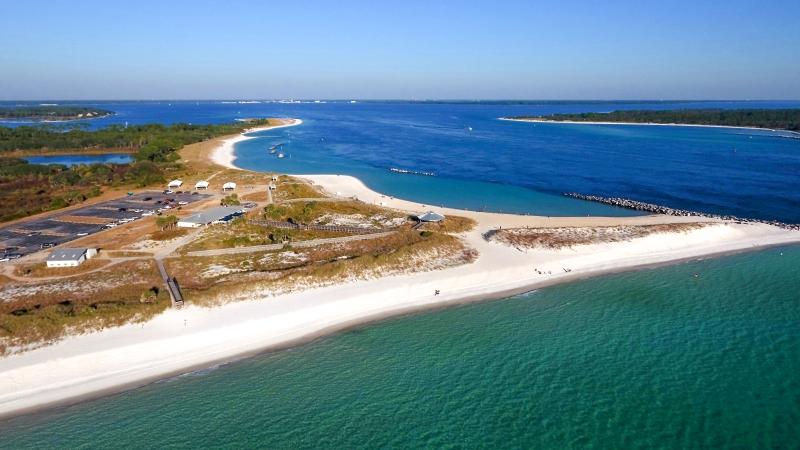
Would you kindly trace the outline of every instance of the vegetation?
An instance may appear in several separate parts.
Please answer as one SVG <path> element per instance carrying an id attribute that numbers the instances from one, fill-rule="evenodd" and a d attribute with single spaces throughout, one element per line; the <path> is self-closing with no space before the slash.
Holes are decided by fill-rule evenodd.
<path id="1" fill-rule="evenodd" d="M 251 122 L 239 122 L 227 124 L 196 125 L 181 123 L 171 125 L 151 124 L 129 126 L 113 125 L 97 130 L 86 130 L 79 127 L 70 127 L 59 125 L 22 126 L 14 128 L 0 127 L 0 152 L 19 150 L 38 150 L 45 153 L 49 150 L 71 149 L 76 151 L 101 148 L 108 149 L 125 149 L 136 154 L 136 160 L 171 161 L 177 158 L 175 151 L 187 144 L 203 141 L 221 135 L 239 133 L 252 126 L 267 125 L 269 120 L 259 120 Z"/>
<path id="2" fill-rule="evenodd" d="M 641 123 L 712 125 L 765 128 L 786 130 L 800 132 L 800 109 L 740 109 L 734 110 L 712 109 L 681 109 L 660 111 L 652 110 L 620 110 L 609 113 L 558 114 L 538 116 L 518 116 L 513 119 L 531 119 L 561 121 L 598 122 Z"/>
<path id="3" fill-rule="evenodd" d="M 245 218 L 240 217 L 233 220 L 227 225 L 209 227 L 204 230 L 202 236 L 182 249 L 184 251 L 193 251 L 275 244 L 285 242 L 345 236 L 347 233 L 313 230 L 281 229 L 249 223 Z"/>
<path id="4" fill-rule="evenodd" d="M 156 226 L 158 226 L 162 232 L 177 225 L 178 219 L 175 215 L 168 215 L 166 216 L 161 216 L 157 217 L 156 222 Z"/>
<path id="5" fill-rule="evenodd" d="M 224 197 L 220 202 L 222 206 L 236 206 L 241 204 L 237 194 L 235 192 Z"/>
<path id="6" fill-rule="evenodd" d="M 472 261 L 477 255 L 473 250 L 466 248 L 458 238 L 445 234 L 433 232 L 421 232 L 407 229 L 380 238 L 299 249 L 288 249 L 272 252 L 225 255 L 209 257 L 189 257 L 171 258 L 166 261 L 170 273 L 186 274 L 180 281 L 185 294 L 196 304 L 216 304 L 224 301 L 250 297 L 254 291 L 275 294 L 296 289 L 300 287 L 321 286 L 353 279 L 362 279 L 396 273 L 428 270 L 462 264 Z"/>
<path id="7" fill-rule="evenodd" d="M 350 216 L 354 219 L 364 221 L 375 227 L 382 227 L 380 221 L 405 216 L 380 207 L 356 201 L 311 201 L 286 203 L 281 205 L 271 204 L 264 207 L 264 219 L 287 221 L 297 223 L 309 223 L 315 221 L 322 221 L 327 216 Z"/>
<path id="8" fill-rule="evenodd" d="M 286 176 L 280 176 L 278 182 L 276 183 L 277 189 L 273 194 L 274 198 L 279 201 L 283 201 L 296 199 L 315 198 L 325 197 L 318 190 L 308 183 Z"/>
<path id="9" fill-rule="evenodd" d="M 165 181 L 163 168 L 154 163 L 145 161 L 131 164 L 98 164 L 67 166 L 55 164 L 44 165 L 30 164 L 24 160 L 15 158 L 0 158 L 0 222 L 16 219 L 43 212 L 62 208 L 85 201 L 86 199 L 100 195 L 103 187 L 110 187 L 134 185 L 140 187 Z"/>
<path id="10" fill-rule="evenodd" d="M 4 299 L 0 304 L 0 355 L 7 354 L 15 348 L 46 343 L 59 338 L 69 332 L 82 332 L 112 326 L 117 326 L 134 321 L 145 321 L 170 306 L 169 296 L 161 287 L 163 283 L 152 261 L 140 261 L 113 265 L 94 273 L 67 278 L 29 283 L 20 283 L 4 280 L 0 285 L 0 297 Z"/>
<path id="11" fill-rule="evenodd" d="M 60 121 L 86 119 L 104 117 L 114 113 L 103 109 L 73 106 L 63 106 L 53 105 L 51 106 L 30 106 L 0 107 L 0 120 L 22 120 L 45 121 Z"/>
<path id="12" fill-rule="evenodd" d="M 490 241 L 496 241 L 520 248 L 535 248 L 560 249 L 574 246 L 625 241 L 660 233 L 683 233 L 701 228 L 710 224 L 707 223 L 674 223 L 672 224 L 640 225 L 597 227 L 569 227 L 547 228 L 517 228 L 492 230 L 484 234 L 484 238 Z"/>
<path id="13" fill-rule="evenodd" d="M 168 126 L 157 124 L 127 127 L 113 126 L 94 131 L 58 126 L 27 126 L 14 128 L 0 127 L 0 222 L 7 221 L 76 204 L 101 194 L 103 187 L 141 187 L 164 183 L 168 174 L 183 170 L 177 151 L 186 144 L 201 141 L 215 136 L 240 132 L 249 126 L 267 124 L 267 119 L 254 122 L 216 125 L 200 125 L 178 124 Z M 102 149 L 124 149 L 134 153 L 135 161 L 130 164 L 92 164 L 67 167 L 63 165 L 36 165 L 17 158 L 3 158 L 2 155 L 22 150 L 43 153 L 68 149 L 77 153 Z"/>

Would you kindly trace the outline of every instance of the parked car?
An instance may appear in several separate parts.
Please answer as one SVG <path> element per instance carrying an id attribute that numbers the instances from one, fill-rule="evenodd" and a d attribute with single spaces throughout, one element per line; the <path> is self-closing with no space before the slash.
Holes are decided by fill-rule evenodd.
<path id="1" fill-rule="evenodd" d="M 88 236 L 89 233 L 85 232 L 80 232 L 82 233 L 77 233 L 76 236 Z"/>
<path id="2" fill-rule="evenodd" d="M 45 248 L 51 248 L 55 246 L 56 244 L 52 242 L 45 242 L 40 245 L 40 248 L 44 249 Z"/>
<path id="3" fill-rule="evenodd" d="M 22 257 L 24 255 L 16 253 L 12 253 L 10 254 L 6 254 L 4 257 L 8 260 L 18 259 Z"/>
<path id="4" fill-rule="evenodd" d="M 148 201 L 152 200 L 152 197 L 146 197 L 142 200 L 147 201 Z"/>
<path id="5" fill-rule="evenodd" d="M 178 204 L 181 205 L 187 205 L 190 203 L 186 201 L 179 201 Z"/>

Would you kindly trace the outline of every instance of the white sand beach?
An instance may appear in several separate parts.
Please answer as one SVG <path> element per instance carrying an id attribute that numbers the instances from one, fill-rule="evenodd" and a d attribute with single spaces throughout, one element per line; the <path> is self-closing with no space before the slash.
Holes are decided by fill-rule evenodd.
<path id="1" fill-rule="evenodd" d="M 215 163 L 221 166 L 233 169 L 238 168 L 234 165 L 235 155 L 234 151 L 236 143 L 255 138 L 249 134 L 267 130 L 272 130 L 300 125 L 304 122 L 300 119 L 285 119 L 283 124 L 272 126 L 257 127 L 249 129 L 240 135 L 223 140 L 221 145 L 212 152 L 210 159 Z"/>
<path id="2" fill-rule="evenodd" d="M 0 359 L 0 416 L 138 385 L 156 379 L 272 348 L 280 348 L 361 323 L 418 310 L 471 301 L 501 298 L 556 283 L 606 273 L 767 246 L 800 242 L 800 233 L 764 224 L 740 224 L 700 218 L 667 216 L 551 218 L 475 212 L 433 207 L 386 196 L 371 190 L 355 177 L 334 175 L 302 175 L 333 195 L 358 198 L 363 201 L 412 212 L 434 211 L 471 217 L 477 221 L 477 228 L 463 235 L 464 241 L 480 253 L 475 263 L 440 270 L 391 276 L 273 296 L 268 292 L 254 293 L 252 299 L 213 308 L 190 306 L 180 310 L 169 310 L 144 324 L 129 325 L 94 333 L 71 337 L 47 347 Z M 525 250 L 485 240 L 481 234 L 496 227 L 609 225 L 696 222 L 701 220 L 715 222 L 708 226 L 684 232 L 656 234 L 623 242 L 585 245 L 560 250 L 534 249 Z M 232 164 L 232 152 L 236 139 L 214 151 L 215 162 Z"/>

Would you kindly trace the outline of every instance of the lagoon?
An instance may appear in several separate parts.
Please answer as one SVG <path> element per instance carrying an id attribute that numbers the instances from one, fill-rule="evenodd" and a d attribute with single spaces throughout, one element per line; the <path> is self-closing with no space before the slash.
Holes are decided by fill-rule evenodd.
<path id="1" fill-rule="evenodd" d="M 127 164 L 133 161 L 132 155 L 127 154 L 88 154 L 84 155 L 56 155 L 38 156 L 22 157 L 31 164 L 47 165 L 45 164 L 57 164 L 69 166 L 84 164 L 106 163 L 107 164 Z"/>

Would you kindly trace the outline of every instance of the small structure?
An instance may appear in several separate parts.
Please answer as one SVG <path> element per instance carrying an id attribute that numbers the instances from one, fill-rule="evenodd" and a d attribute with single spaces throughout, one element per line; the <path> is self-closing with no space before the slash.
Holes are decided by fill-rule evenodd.
<path id="1" fill-rule="evenodd" d="M 220 206 L 196 213 L 188 217 L 178 220 L 177 225 L 178 227 L 189 228 L 197 228 L 205 225 L 217 223 L 225 223 L 242 214 L 245 210 L 240 206 L 235 206 L 231 207 L 225 206 Z"/>
<path id="2" fill-rule="evenodd" d="M 275 182 L 278 181 L 278 176 L 276 175 L 272 175 L 271 180 L 271 181 Z"/>
<path id="3" fill-rule="evenodd" d="M 237 186 L 236 183 L 232 182 L 227 182 L 223 184 L 223 191 L 230 191 L 235 190 Z"/>
<path id="4" fill-rule="evenodd" d="M 175 179 L 177 180 L 173 180 L 168 183 L 168 188 L 172 189 L 173 188 L 177 188 L 181 187 L 183 183 L 182 180 Z"/>
<path id="5" fill-rule="evenodd" d="M 68 267 L 76 267 L 83 263 L 84 261 L 97 255 L 97 249 L 93 248 L 64 248 L 53 251 L 47 258 L 46 262 L 47 268 Z"/>
<path id="6" fill-rule="evenodd" d="M 275 183 L 271 183 L 268 185 L 268 189 L 271 190 L 276 190 L 277 188 L 276 184 Z"/>
<path id="7" fill-rule="evenodd" d="M 445 216 L 441 214 L 429 211 L 417 217 L 420 222 L 440 222 L 444 220 Z"/>
<path id="8" fill-rule="evenodd" d="M 195 185 L 195 189 L 198 190 L 202 189 L 207 190 L 209 186 L 209 182 L 204 180 L 202 181 L 198 181 Z"/>

